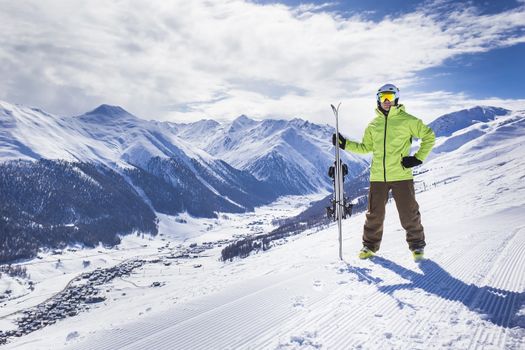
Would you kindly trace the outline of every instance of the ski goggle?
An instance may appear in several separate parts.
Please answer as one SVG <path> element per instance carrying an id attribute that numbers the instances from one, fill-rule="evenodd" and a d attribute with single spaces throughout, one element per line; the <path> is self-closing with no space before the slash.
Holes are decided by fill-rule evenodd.
<path id="1" fill-rule="evenodd" d="M 387 91 L 383 92 L 379 92 L 377 95 L 377 98 L 379 102 L 383 103 L 384 101 L 388 99 L 390 102 L 394 102 L 395 98 L 396 100 L 396 96 L 395 92 Z"/>

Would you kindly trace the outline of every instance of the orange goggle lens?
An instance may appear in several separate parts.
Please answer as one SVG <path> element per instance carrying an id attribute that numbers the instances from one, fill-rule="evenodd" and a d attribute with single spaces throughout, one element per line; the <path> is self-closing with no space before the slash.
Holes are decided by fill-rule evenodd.
<path id="1" fill-rule="evenodd" d="M 382 103 L 386 100 L 388 99 L 390 102 L 394 102 L 396 95 L 394 92 L 390 92 L 386 91 L 388 92 L 382 92 L 378 93 L 378 101 Z"/>

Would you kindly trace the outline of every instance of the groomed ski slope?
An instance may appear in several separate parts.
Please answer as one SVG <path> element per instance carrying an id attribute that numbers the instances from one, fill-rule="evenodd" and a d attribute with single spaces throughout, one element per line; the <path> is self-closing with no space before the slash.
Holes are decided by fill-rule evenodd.
<path id="1" fill-rule="evenodd" d="M 172 308 L 153 316 L 117 329 L 102 332 L 68 348 L 75 349 L 348 349 L 356 348 L 375 349 L 417 349 L 440 348 L 467 349 L 518 349 L 523 347 L 525 320 L 524 300 L 525 234 L 521 209 L 511 209 L 481 218 L 466 220 L 430 220 L 431 213 L 426 213 L 428 238 L 427 260 L 419 264 L 413 262 L 403 240 L 403 232 L 394 228 L 396 219 L 394 208 L 390 204 L 386 235 L 381 253 L 370 261 L 361 261 L 355 258 L 359 243 L 358 234 L 363 216 L 359 216 L 346 223 L 346 237 L 345 242 L 346 262 L 337 262 L 336 232 L 333 228 L 297 240 L 287 245 L 233 264 L 243 264 L 243 269 L 253 269 L 256 277 L 244 279 L 222 291 Z"/>
<path id="2" fill-rule="evenodd" d="M 519 125 L 512 129 L 508 123 L 502 130 L 427 163 L 417 178 L 417 194 L 427 238 L 426 260 L 415 264 L 404 240 L 404 231 L 400 226 L 394 201 L 388 204 L 382 248 L 372 260 L 358 260 L 364 213 L 344 221 L 344 261 L 339 261 L 336 225 L 319 232 L 307 232 L 282 245 L 244 259 L 225 263 L 217 261 L 219 251 L 205 262 L 204 269 L 193 277 L 173 275 L 169 283 L 191 285 L 197 297 L 189 293 L 174 295 L 155 289 L 147 303 L 154 303 L 154 310 L 139 317 L 125 310 L 137 309 L 135 303 L 145 303 L 144 299 L 130 299 L 115 306 L 111 304 L 45 328 L 7 345 L 7 349 L 294 349 L 523 349 L 525 345 L 525 186 L 525 157 L 523 145 L 523 128 Z M 115 322 L 120 318 L 127 322 Z"/>
<path id="3" fill-rule="evenodd" d="M 377 257 L 369 261 L 356 259 L 364 215 L 359 215 L 345 222 L 344 262 L 337 261 L 337 236 L 335 227 L 303 237 L 265 253 L 216 267 L 221 272 L 238 281 L 219 292 L 178 305 L 152 316 L 119 328 L 93 334 L 68 347 L 72 349 L 251 349 L 418 349 L 440 348 L 463 349 L 519 349 L 524 347 L 525 327 L 525 253 L 524 204 L 476 216 L 477 207 L 464 207 L 454 199 L 459 195 L 472 195 L 467 177 L 452 184 L 444 185 L 418 194 L 428 241 L 427 260 L 418 264 L 413 262 L 404 240 L 404 232 L 399 226 L 394 203 L 388 204 L 383 245 Z"/>

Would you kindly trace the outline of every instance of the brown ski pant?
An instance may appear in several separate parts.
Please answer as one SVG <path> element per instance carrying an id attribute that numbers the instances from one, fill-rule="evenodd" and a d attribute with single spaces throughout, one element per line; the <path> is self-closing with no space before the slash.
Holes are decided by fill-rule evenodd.
<path id="1" fill-rule="evenodd" d="M 425 247 L 425 240 L 424 229 L 421 223 L 421 218 L 419 210 L 419 206 L 415 198 L 415 193 L 413 180 L 403 180 L 405 181 L 381 182 L 371 182 L 370 185 L 368 201 L 368 210 L 366 214 L 366 219 L 364 227 L 363 241 L 363 245 L 375 252 L 380 248 L 383 232 L 383 226 L 385 215 L 385 208 L 390 190 L 395 201 L 402 227 L 406 230 L 406 239 L 411 250 Z"/>

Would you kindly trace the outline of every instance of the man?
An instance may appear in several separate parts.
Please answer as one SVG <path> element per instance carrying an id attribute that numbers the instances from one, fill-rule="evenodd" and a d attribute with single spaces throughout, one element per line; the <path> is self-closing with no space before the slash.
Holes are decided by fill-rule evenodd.
<path id="1" fill-rule="evenodd" d="M 389 194 L 391 190 L 398 211 L 401 224 L 406 231 L 406 239 L 416 261 L 423 259 L 425 243 L 425 237 L 418 205 L 415 198 L 412 167 L 422 164 L 434 145 L 435 139 L 434 132 L 419 119 L 405 112 L 405 107 L 399 103 L 399 89 L 392 84 L 387 84 L 378 89 L 377 96 L 376 116 L 367 127 L 361 143 L 350 141 L 339 134 L 339 146 L 344 150 L 356 153 L 373 153 L 370 175 L 370 184 L 366 217 L 363 236 L 363 246 L 358 257 L 365 259 L 372 257 L 379 249 L 382 240 L 385 209 Z M 418 151 L 411 157 L 410 152 L 413 136 L 422 140 Z M 336 141 L 335 133 L 332 139 L 334 146 Z"/>

